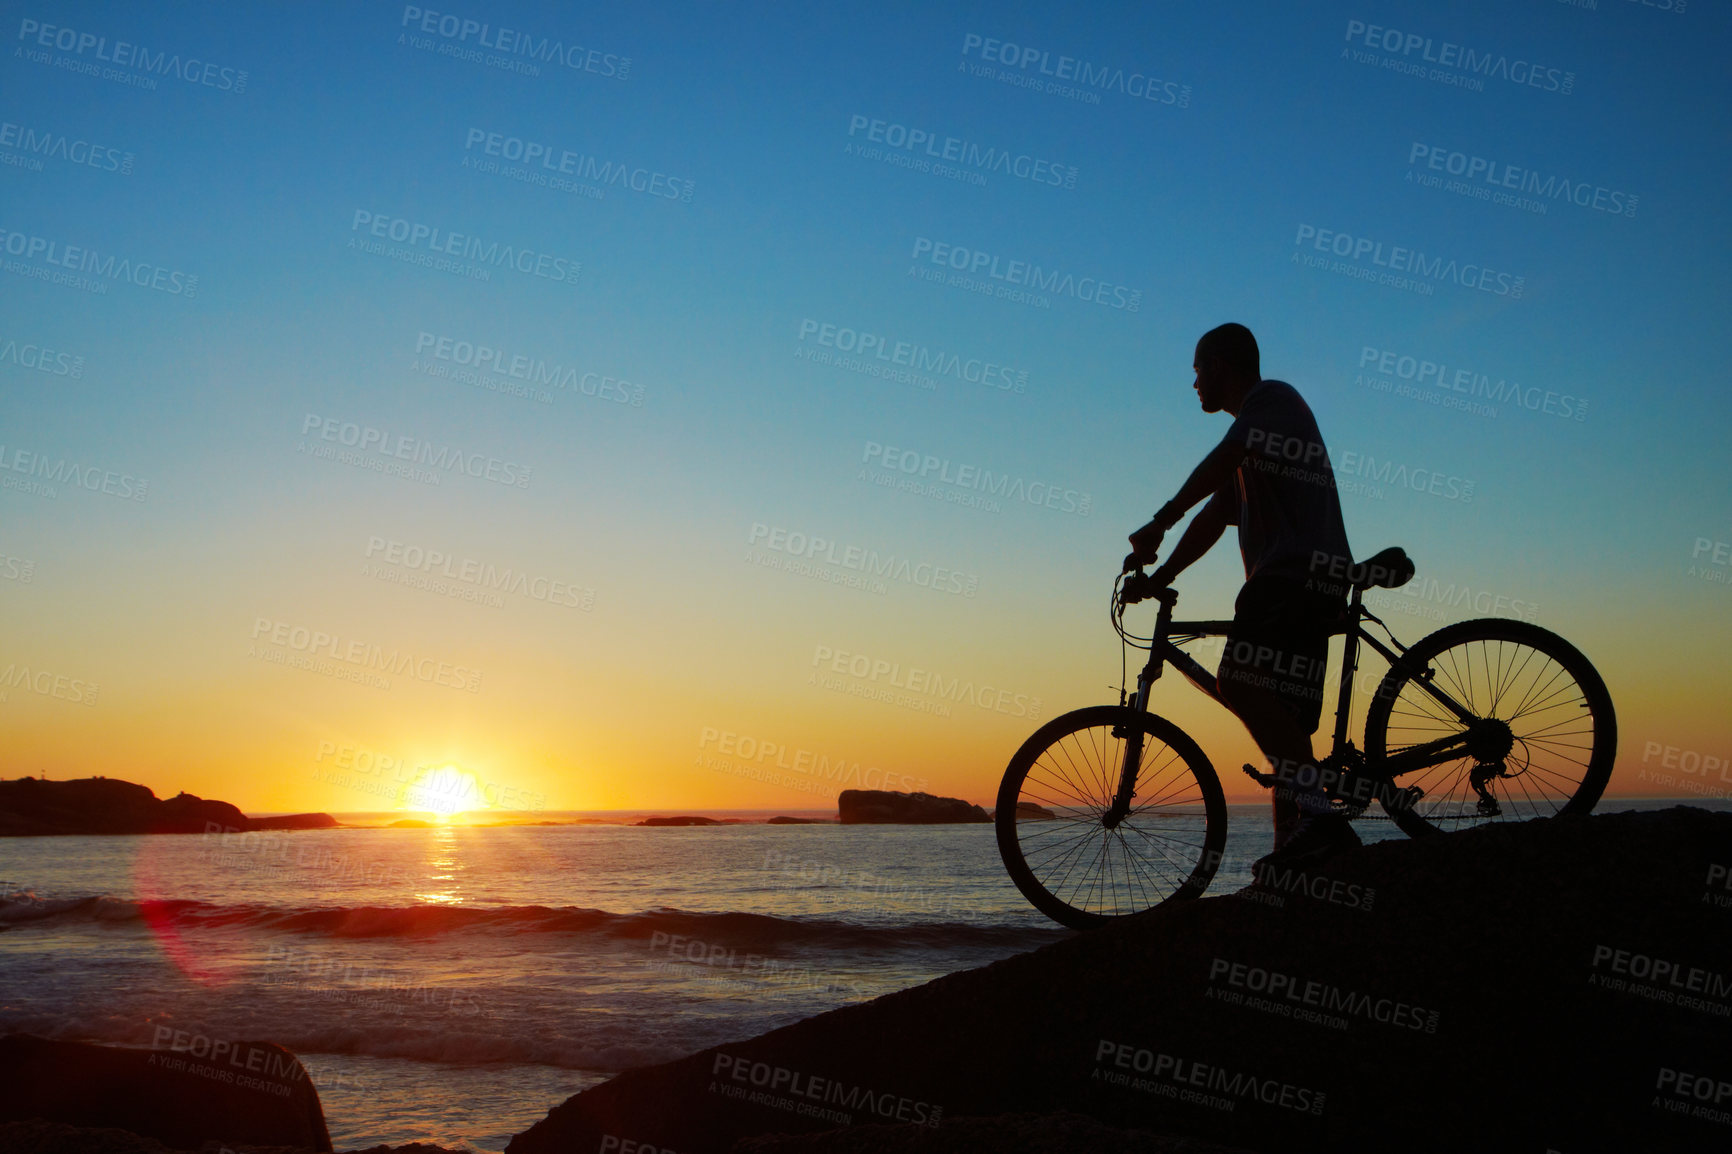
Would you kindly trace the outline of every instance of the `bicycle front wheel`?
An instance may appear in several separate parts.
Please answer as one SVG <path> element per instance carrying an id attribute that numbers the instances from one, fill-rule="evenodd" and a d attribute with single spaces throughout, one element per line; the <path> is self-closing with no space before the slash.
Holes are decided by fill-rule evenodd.
<path id="1" fill-rule="evenodd" d="M 1529 623 L 1501 619 L 1478 619 L 1447 626 L 1415 643 L 1386 675 L 1368 709 L 1364 747 L 1371 763 L 1429 743 L 1460 738 L 1458 755 L 1402 776 L 1397 784 L 1423 791 L 1416 803 L 1390 806 L 1390 815 L 1409 837 L 1466 828 L 1492 821 L 1513 821 L 1592 811 L 1611 774 L 1617 741 L 1616 722 L 1609 691 L 1588 659 L 1564 638 Z M 1431 685 L 1474 715 L 1467 723 L 1428 690 Z"/>
<path id="2" fill-rule="evenodd" d="M 1001 856 L 1014 883 L 1037 909 L 1070 928 L 1090 929 L 1166 902 L 1200 896 L 1220 864 L 1226 830 L 1226 808 L 1219 781 L 1207 758 L 1188 736 L 1167 720 L 1126 707 L 1100 706 L 1071 711 L 1044 725 L 1022 745 L 1009 764 L 998 795 L 995 823 Z M 1132 804 L 1122 820 L 1112 823 L 1110 815 L 1125 763 L 1127 744 L 1140 745 Z"/>

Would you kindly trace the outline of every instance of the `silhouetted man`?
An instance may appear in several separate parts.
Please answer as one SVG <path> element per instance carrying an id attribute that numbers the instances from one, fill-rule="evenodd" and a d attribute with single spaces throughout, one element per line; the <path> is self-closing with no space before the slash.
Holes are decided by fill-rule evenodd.
<path id="1" fill-rule="evenodd" d="M 1243 722 L 1275 771 L 1275 852 L 1262 861 L 1292 864 L 1316 859 L 1359 841 L 1344 816 L 1330 814 L 1327 793 L 1318 785 L 1310 737 L 1319 724 L 1329 634 L 1344 610 L 1346 585 L 1313 572 L 1313 557 L 1350 558 L 1332 467 L 1311 410 L 1290 384 L 1261 378 L 1259 349 L 1251 331 L 1231 322 L 1207 332 L 1198 342 L 1194 356 L 1195 388 L 1204 412 L 1226 411 L 1235 418 L 1226 435 L 1190 475 L 1175 497 L 1129 538 L 1138 562 L 1152 561 L 1164 536 L 1197 502 L 1208 499 L 1153 576 L 1163 588 L 1211 548 L 1230 524 L 1236 524 L 1247 581 L 1239 593 L 1218 673 L 1220 698 Z"/>

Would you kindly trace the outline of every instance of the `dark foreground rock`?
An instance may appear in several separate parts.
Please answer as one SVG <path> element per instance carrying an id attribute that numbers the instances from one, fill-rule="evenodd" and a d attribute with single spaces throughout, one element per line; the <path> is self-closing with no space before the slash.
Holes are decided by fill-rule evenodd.
<path id="1" fill-rule="evenodd" d="M 839 794 L 838 805 L 839 821 L 843 824 L 950 824 L 991 822 L 991 818 L 982 808 L 960 799 L 940 797 L 922 792 L 908 793 L 892 791 L 860 790 L 844 790 Z"/>
<path id="2" fill-rule="evenodd" d="M 50 781 L 34 778 L 0 781 L 0 836 L 103 835 L 228 832 L 336 827 L 339 823 L 326 814 L 297 814 L 252 820 L 231 803 L 201 798 L 183 792 L 170 799 L 158 799 L 148 787 L 115 779 L 98 777 L 65 781 Z"/>
<path id="3" fill-rule="evenodd" d="M 31 1121 L 0 1123 L 0 1150 L 7 1154 L 194 1154 L 127 1131 L 110 1128 L 82 1127 L 50 1122 Z M 209 1140 L 196 1149 L 196 1154 L 301 1154 L 305 1148 L 221 1142 Z M 395 1147 L 380 1145 L 361 1150 L 347 1151 L 340 1154 L 469 1154 L 427 1143 L 407 1143 Z"/>
<path id="4" fill-rule="evenodd" d="M 0 1122 L 42 1121 L 89 1128 L 111 1128 L 153 1139 L 172 1149 L 197 1149 L 206 1141 L 331 1151 L 331 1144 L 316 1090 L 296 1057 L 284 1048 L 268 1042 L 217 1042 L 204 1038 L 169 1036 L 163 1049 L 143 1050 L 50 1040 L 15 1033 L 0 1038 Z"/>
<path id="5" fill-rule="evenodd" d="M 696 1154 L 760 1135 L 812 1135 L 787 1150 L 855 1151 L 864 1124 L 902 1124 L 888 1149 L 965 1150 L 978 1119 L 1030 1114 L 1081 1113 L 1110 1128 L 1184 1135 L 1261 1151 L 1724 1151 L 1732 1131 L 1732 888 L 1732 815 L 1682 809 L 1563 818 L 1366 846 L 1310 871 L 1273 872 L 1253 890 L 1159 909 L 1132 921 L 656 1067 L 630 1071 L 570 1099 L 510 1143 L 509 1154 L 599 1149 L 608 1136 Z M 1036 1140 L 999 1150 L 1055 1149 Z"/>
<path id="6" fill-rule="evenodd" d="M 1011 1114 L 988 1118 L 946 1119 L 942 1127 L 870 1125 L 810 1135 L 770 1135 L 741 1139 L 733 1148 L 734 1154 L 991 1154 L 1223 1154 L 1251 1154 L 1243 1148 L 1226 1146 L 1202 1140 L 1110 1127 L 1084 1115 L 1063 1113 L 1048 1115 Z"/>

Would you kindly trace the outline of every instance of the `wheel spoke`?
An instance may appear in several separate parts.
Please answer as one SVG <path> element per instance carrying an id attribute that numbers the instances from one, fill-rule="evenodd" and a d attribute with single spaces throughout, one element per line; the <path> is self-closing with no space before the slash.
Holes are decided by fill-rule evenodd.
<path id="1" fill-rule="evenodd" d="M 1203 865 L 1224 841 L 1225 815 L 1211 769 L 1202 763 L 1212 794 L 1206 789 L 1190 754 L 1162 736 L 1160 720 L 1110 707 L 1056 735 L 1026 759 L 1013 803 L 1020 811 L 1005 816 L 1014 832 L 1017 863 L 1011 874 L 1035 903 L 1066 924 L 1084 925 L 1145 910 L 1176 895 L 1197 893 L 1215 869 Z M 1129 811 L 1109 830 L 1105 823 L 1126 766 L 1127 736 L 1114 736 L 1114 726 L 1138 725 L 1141 745 Z"/>
<path id="2" fill-rule="evenodd" d="M 1405 781 L 1422 789 L 1422 799 L 1412 815 L 1395 815 L 1397 820 L 1444 828 L 1554 815 L 1581 799 L 1596 800 L 1610 769 L 1613 718 L 1603 684 L 1586 660 L 1550 633 L 1524 623 L 1498 621 L 1447 628 L 1411 648 L 1393 677 L 1393 691 L 1374 701 L 1367 723 L 1366 749 L 1375 758 L 1384 758 L 1419 745 L 1459 736 L 1465 739 L 1465 756 L 1411 771 Z M 1417 676 L 1429 670 L 1433 685 L 1476 718 L 1507 728 L 1508 752 L 1497 741 L 1498 729 L 1467 728 L 1452 712 L 1445 711 Z M 1497 815 L 1480 813 L 1480 793 L 1473 788 L 1472 777 L 1483 772 L 1486 790 L 1499 802 Z"/>

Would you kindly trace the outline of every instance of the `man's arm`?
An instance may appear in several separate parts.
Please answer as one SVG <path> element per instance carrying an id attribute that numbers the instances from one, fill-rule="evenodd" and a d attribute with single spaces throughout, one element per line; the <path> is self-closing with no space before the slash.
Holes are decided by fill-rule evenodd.
<path id="1" fill-rule="evenodd" d="M 1189 509 L 1199 501 L 1221 490 L 1231 479 L 1247 453 L 1245 446 L 1225 439 L 1200 462 L 1175 496 L 1146 524 L 1130 535 L 1134 556 L 1152 558 L 1166 532 L 1178 523 Z M 1211 546 L 1229 521 L 1222 519 L 1207 543 Z M 1197 556 L 1207 549 L 1206 544 Z"/>
<path id="2" fill-rule="evenodd" d="M 1179 574 L 1207 553 L 1219 539 L 1231 521 L 1226 500 L 1219 493 L 1191 521 L 1165 562 L 1157 567 L 1153 575 L 1156 582 L 1163 587 L 1170 586 Z"/>

